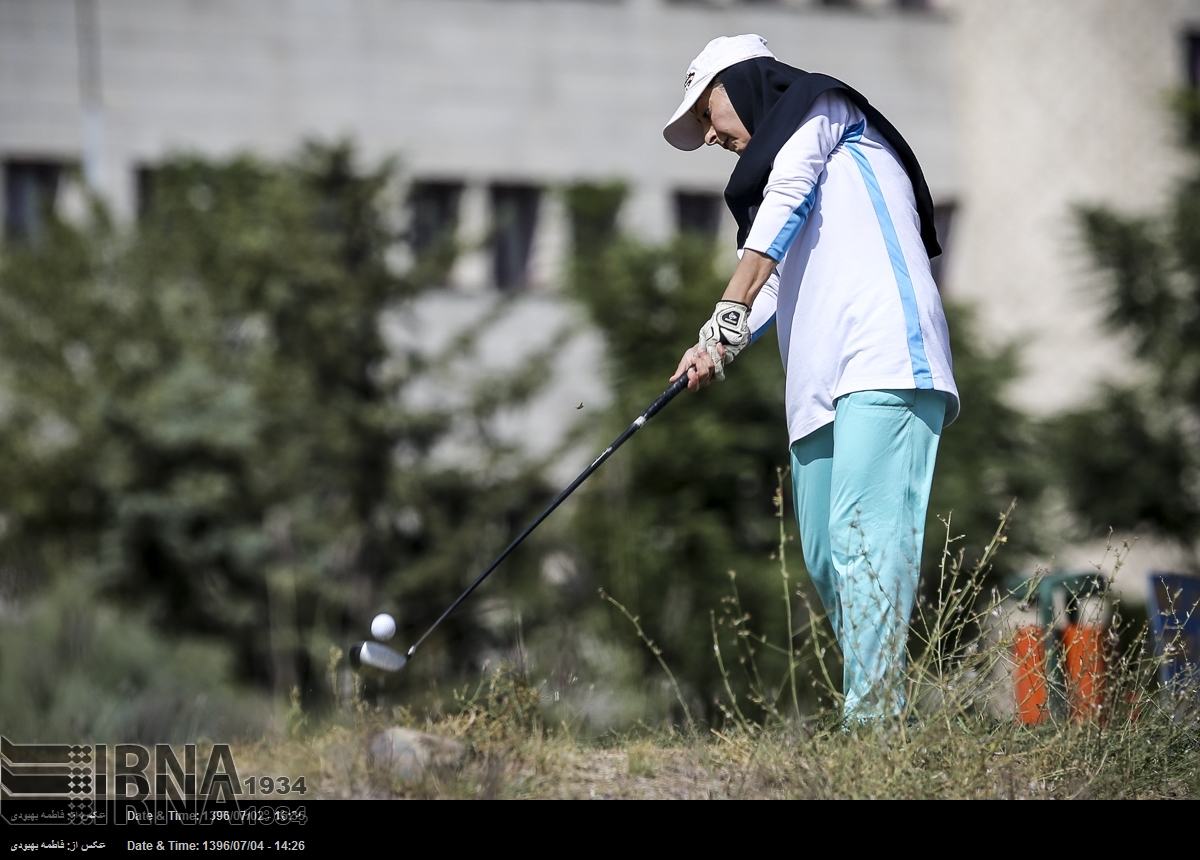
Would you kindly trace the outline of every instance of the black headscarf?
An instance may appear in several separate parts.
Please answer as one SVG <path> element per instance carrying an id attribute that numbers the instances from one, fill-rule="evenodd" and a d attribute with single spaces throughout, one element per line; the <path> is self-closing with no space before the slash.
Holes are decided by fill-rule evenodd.
<path id="1" fill-rule="evenodd" d="M 792 135 L 819 95 L 831 89 L 840 89 L 862 112 L 871 126 L 880 132 L 899 157 L 912 183 L 924 246 L 931 259 L 941 253 L 934 225 L 934 210 L 931 195 L 916 157 L 896 128 L 858 92 L 834 78 L 797 69 L 772 58 L 759 57 L 741 62 L 721 71 L 720 78 L 732 105 L 752 138 L 741 155 L 725 190 L 725 199 L 738 224 L 738 248 L 743 247 L 755 215 L 762 202 L 766 183 L 778 152 Z"/>

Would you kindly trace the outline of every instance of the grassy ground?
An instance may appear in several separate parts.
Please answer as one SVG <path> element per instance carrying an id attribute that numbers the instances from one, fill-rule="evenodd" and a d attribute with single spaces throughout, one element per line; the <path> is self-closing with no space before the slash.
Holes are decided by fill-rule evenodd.
<path id="1" fill-rule="evenodd" d="M 813 723 L 746 730 L 741 727 L 688 734 L 672 730 L 581 738 L 543 727 L 534 710 L 525 710 L 530 689 L 502 676 L 490 695 L 463 713 L 431 723 L 415 723 L 403 711 L 390 719 L 365 710 L 348 723 L 235 749 L 238 766 L 252 773 L 306 773 L 312 796 L 340 798 L 948 798 L 1194 798 L 1200 796 L 1200 738 L 1194 720 L 1180 720 L 1150 706 L 1117 727 L 1065 722 L 1026 728 L 1011 721 L 956 715 L 845 733 L 835 725 L 823 727 Z M 469 751 L 460 767 L 427 773 L 423 779 L 405 782 L 374 767 L 367 752 L 369 738 L 384 726 L 404 724 L 463 742 Z"/>
<path id="2" fill-rule="evenodd" d="M 1013 627 L 1004 625 L 1004 607 L 1012 602 L 986 583 L 987 563 L 1003 541 L 1004 522 L 976 568 L 965 572 L 947 544 L 936 600 L 920 605 L 909 638 L 910 657 L 900 685 L 907 695 L 899 717 L 845 731 L 836 713 L 840 700 L 830 680 L 823 692 L 833 711 L 799 717 L 797 671 L 779 691 L 752 687 L 748 697 L 767 718 L 751 721 L 727 682 L 721 727 L 694 721 L 680 695 L 681 725 L 591 736 L 553 718 L 554 708 L 522 672 L 503 666 L 434 718 L 419 719 L 403 708 L 385 712 L 351 696 L 335 720 L 316 727 L 295 711 L 289 733 L 234 749 L 239 768 L 251 773 L 305 774 L 312 796 L 335 798 L 1090 798 L 1200 798 L 1200 698 L 1192 687 L 1169 701 L 1157 687 L 1158 663 L 1141 630 L 1125 630 L 1118 608 L 1107 627 L 1103 659 L 1091 679 L 1104 688 L 1104 696 L 1082 705 L 1072 689 L 1047 681 L 1047 688 L 1065 704 L 1036 726 L 1023 725 L 1011 715 Z M 467 753 L 460 764 L 405 781 L 386 772 L 368 756 L 371 738 L 390 725 L 412 728 L 461 742 Z M 718 664 L 748 664 L 755 678 L 754 648 L 776 647 L 739 626 L 735 653 L 722 654 L 713 631 Z M 791 653 L 798 668 L 807 648 L 823 654 L 826 648 L 813 629 L 798 636 Z M 675 678 L 634 617 L 626 613 L 634 632 L 657 657 L 676 694 Z M 1111 574 L 1118 573 L 1123 555 L 1115 552 Z M 332 684 L 340 655 L 331 659 Z M 1000 706 L 1007 690 L 1009 711 Z"/>

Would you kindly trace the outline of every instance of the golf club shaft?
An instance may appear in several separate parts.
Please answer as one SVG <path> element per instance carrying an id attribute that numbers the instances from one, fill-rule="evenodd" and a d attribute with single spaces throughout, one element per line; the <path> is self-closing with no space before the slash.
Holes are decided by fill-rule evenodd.
<path id="1" fill-rule="evenodd" d="M 410 659 L 417 649 L 428 637 L 504 560 L 539 525 L 622 445 L 650 419 L 688 386 L 688 373 L 686 372 L 665 391 L 567 487 L 540 513 L 466 589 L 441 615 L 406 653 Z"/>

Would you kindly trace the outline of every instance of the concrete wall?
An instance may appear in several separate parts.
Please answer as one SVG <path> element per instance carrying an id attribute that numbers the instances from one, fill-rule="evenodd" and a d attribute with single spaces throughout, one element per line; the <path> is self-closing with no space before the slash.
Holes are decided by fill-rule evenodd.
<path id="1" fill-rule="evenodd" d="M 1102 331 L 1095 282 L 1070 211 L 1075 203 L 1099 203 L 1127 213 L 1146 214 L 1161 205 L 1172 178 L 1182 167 L 1166 102 L 1171 91 L 1185 85 L 1184 32 L 1200 26 L 1200 1 L 1182 0 L 952 0 L 956 47 L 955 74 L 961 207 L 951 250 L 949 292 L 977 303 L 987 336 L 996 341 L 1016 340 L 1023 348 L 1028 373 L 1012 393 L 1019 405 L 1045 415 L 1086 401 L 1102 377 L 1132 374 L 1124 345 Z"/>
<path id="2" fill-rule="evenodd" d="M 286 156 L 306 137 L 355 139 L 368 160 L 398 153 L 413 177 L 466 180 L 461 225 L 467 240 L 487 232 L 486 183 L 509 180 L 549 186 L 582 179 L 624 178 L 632 188 L 625 224 L 646 239 L 664 238 L 674 228 L 670 194 L 677 189 L 720 191 L 733 164 L 725 151 L 676 152 L 661 139 L 660 128 L 678 102 L 688 61 L 715 35 L 758 31 L 784 61 L 839 76 L 865 93 L 903 130 L 922 162 L 937 200 L 960 203 L 948 247 L 948 293 L 978 304 L 984 338 L 1021 343 L 1028 372 L 1012 394 L 1020 406 L 1045 414 L 1084 402 L 1102 377 L 1132 373 L 1125 346 L 1101 331 L 1093 281 L 1070 213 L 1073 203 L 1100 203 L 1134 214 L 1154 211 L 1183 165 L 1174 146 L 1165 96 L 1185 82 L 1183 33 L 1200 25 L 1200 0 L 938 0 L 932 13 L 903 13 L 886 0 L 863 0 L 858 9 L 825 9 L 808 0 L 786 0 L 776 5 L 648 0 L 0 0 L 0 156 L 83 160 L 84 92 L 93 92 L 104 115 L 100 183 L 120 214 L 134 207 L 134 168 L 180 149 L 220 157 L 245 149 L 271 157 Z M 545 401 L 509 430 L 538 450 L 549 450 L 575 416 L 577 403 L 604 404 L 603 379 L 572 374 L 554 381 Z M 443 317 L 468 320 L 494 312 L 483 260 L 476 254 L 456 269 L 459 293 L 426 308 L 425 332 L 440 344 L 451 332 L 432 330 Z M 549 200 L 535 244 L 536 282 L 554 287 L 567 241 L 560 206 Z M 512 342 L 504 327 L 549 333 L 580 322 L 548 298 L 535 296 L 498 326 L 496 350 Z M 78 11 L 96 8 L 95 65 L 83 66 Z M 601 366 L 600 343 L 586 336 L 571 345 L 574 366 Z M 1080 547 L 1070 563 L 1083 564 L 1104 547 Z M 595 452 L 579 451 L 562 467 L 570 474 Z M 402 321 L 391 320 L 388 336 L 404 336 Z"/>
<path id="3" fill-rule="evenodd" d="M 486 184 L 513 181 L 549 187 L 578 180 L 625 179 L 632 192 L 623 214 L 625 226 L 647 240 L 663 239 L 674 231 L 673 191 L 721 191 L 734 162 L 724 150 L 679 153 L 664 142 L 660 130 L 681 99 L 684 74 L 692 58 L 715 35 L 758 32 L 784 61 L 836 75 L 864 92 L 902 129 L 920 156 L 935 194 L 948 199 L 957 194 L 957 150 L 953 144 L 950 28 L 944 15 L 898 11 L 886 0 L 871 0 L 858 9 L 824 9 L 809 1 L 775 5 L 682 4 L 653 0 L 55 0 L 0 0 L 0 158 L 33 157 L 85 161 L 85 101 L 103 121 L 103 134 L 91 126 L 92 178 L 120 215 L 131 216 L 136 202 L 135 170 L 178 150 L 220 157 L 246 150 L 270 157 L 288 156 L 304 138 L 353 138 L 368 161 L 399 154 L 410 177 L 467 182 L 460 209 L 460 238 L 476 248 L 488 229 Z M 603 367 L 600 342 L 581 328 L 575 314 L 538 295 L 557 286 L 568 241 L 561 203 L 548 195 L 542 205 L 531 261 L 535 295 L 496 323 L 500 339 L 513 320 L 548 337 L 566 327 L 580 332 L 568 345 L 569 367 Z M 583 402 L 593 410 L 607 397 L 599 370 L 594 377 L 565 371 L 530 410 L 504 420 L 502 430 L 537 454 L 553 449 Z M 452 284 L 467 302 L 444 296 L 415 311 L 433 344 L 444 343 L 458 326 L 495 311 L 486 256 L 479 249 L 460 258 Z M 563 461 L 564 474 L 589 461 L 594 451 L 576 451 Z M 471 358 L 466 356 L 442 392 L 470 378 Z M 510 337 L 499 350 L 515 361 L 521 351 Z M 388 320 L 388 337 L 401 336 L 402 320 Z"/>
<path id="4" fill-rule="evenodd" d="M 679 101 L 686 66 L 707 41 L 720 33 L 759 32 L 784 60 L 842 77 L 864 92 L 902 128 L 921 155 L 935 192 L 947 196 L 956 190 L 955 150 L 950 144 L 950 33 L 944 17 L 887 10 L 829 10 L 803 5 L 704 6 L 670 4 L 656 0 L 200 0 L 97 0 L 101 95 L 106 125 L 106 189 L 120 211 L 133 207 L 132 167 L 181 148 L 219 156 L 247 148 L 271 156 L 288 154 L 303 137 L 353 137 L 369 158 L 398 152 L 415 175 L 546 183 L 623 177 L 634 187 L 629 224 L 655 238 L 670 232 L 669 188 L 722 189 L 732 164 L 725 152 L 678 153 L 661 140 L 660 128 Z M 71 0 L 0 0 L 0 153 L 51 153 L 78 157 L 81 151 L 80 82 L 75 2 Z"/>
<path id="5" fill-rule="evenodd" d="M 677 189 L 720 191 L 732 165 L 725 151 L 676 152 L 661 140 L 660 127 L 677 103 L 687 63 L 709 38 L 721 33 L 760 32 L 785 61 L 840 76 L 866 93 L 903 130 L 921 159 L 938 200 L 960 202 L 948 255 L 950 294 L 977 302 L 988 338 L 1021 342 L 1029 371 L 1013 395 L 1024 407 L 1046 413 L 1084 401 L 1102 376 L 1129 371 L 1123 348 L 1099 330 L 1097 305 L 1069 209 L 1076 202 L 1102 203 L 1133 212 L 1152 211 L 1181 167 L 1164 103 L 1167 92 L 1184 83 L 1183 32 L 1200 24 L 1200 0 L 940 0 L 935 13 L 906 13 L 874 0 L 853 9 L 825 9 L 808 2 L 680 4 L 654 0 L 269 0 L 0 0 L 0 155 L 82 159 L 84 82 L 93 77 L 104 119 L 101 184 L 119 212 L 130 214 L 134 204 L 134 168 L 178 149 L 220 156 L 247 149 L 271 157 L 287 155 L 304 137 L 352 137 L 369 160 L 399 153 L 412 176 L 468 181 L 462 224 L 469 240 L 486 232 L 485 183 L 510 180 L 550 186 L 581 179 L 624 178 L 632 189 L 625 225 L 647 239 L 663 238 L 674 229 L 670 193 Z M 535 280 L 546 287 L 556 282 L 567 242 L 560 208 L 549 202 L 535 246 Z M 96 8 L 96 72 L 81 68 L 79 10 Z M 475 258 L 456 270 L 461 286 L 486 290 L 486 264 Z"/>

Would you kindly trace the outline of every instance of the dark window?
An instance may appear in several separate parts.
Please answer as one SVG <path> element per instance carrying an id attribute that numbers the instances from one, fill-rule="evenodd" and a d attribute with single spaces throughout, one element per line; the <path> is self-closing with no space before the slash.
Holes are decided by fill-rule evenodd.
<path id="1" fill-rule="evenodd" d="M 856 0 L 819 0 L 819 5 L 830 7 L 851 7 L 856 5 Z"/>
<path id="2" fill-rule="evenodd" d="M 59 162 L 14 160 L 4 163 L 5 203 L 5 235 L 10 240 L 24 242 L 35 241 L 42 235 L 53 212 L 63 167 Z"/>
<path id="3" fill-rule="evenodd" d="M 1200 32 L 1193 31 L 1187 34 L 1185 38 L 1187 69 L 1187 78 L 1191 87 L 1196 88 L 1200 87 Z"/>
<path id="4" fill-rule="evenodd" d="M 1200 90 L 1200 31 L 1193 30 L 1185 33 L 1184 38 L 1184 56 L 1186 63 L 1185 73 L 1188 84 L 1193 91 Z M 1200 117 L 1189 105 L 1189 109 L 1182 113 L 1183 125 L 1183 133 L 1187 141 L 1193 145 L 1200 143 Z"/>
<path id="5" fill-rule="evenodd" d="M 444 182 L 417 182 L 412 185 L 409 196 L 410 218 L 410 239 L 413 251 L 419 257 L 426 256 L 432 252 L 451 249 L 458 222 L 459 203 L 463 187 L 462 183 Z"/>
<path id="6" fill-rule="evenodd" d="M 675 203 L 678 232 L 710 238 L 714 238 L 718 231 L 722 215 L 723 199 L 720 194 L 704 192 L 675 192 Z"/>
<path id="7" fill-rule="evenodd" d="M 494 185 L 491 190 L 492 216 L 492 250 L 494 283 L 498 288 L 506 290 L 523 288 L 528 282 L 528 269 L 540 195 L 536 187 L 516 185 Z"/>
<path id="8" fill-rule="evenodd" d="M 149 216 L 152 207 L 158 173 L 156 167 L 142 166 L 135 169 L 136 196 L 137 216 L 140 221 Z"/>
<path id="9" fill-rule="evenodd" d="M 931 7 L 931 0 L 895 0 L 897 7 L 908 10 L 929 10 Z"/>
<path id="10" fill-rule="evenodd" d="M 931 260 L 931 273 L 940 290 L 942 288 L 951 244 L 953 221 L 956 207 L 953 202 L 935 205 L 934 216 L 934 221 L 939 243 L 942 249 L 942 254 Z"/>

